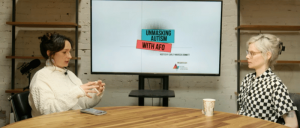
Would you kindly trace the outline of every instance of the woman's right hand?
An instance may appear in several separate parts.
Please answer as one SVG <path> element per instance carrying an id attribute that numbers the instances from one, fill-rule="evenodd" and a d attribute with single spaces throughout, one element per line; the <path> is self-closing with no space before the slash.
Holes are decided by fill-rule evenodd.
<path id="1" fill-rule="evenodd" d="M 88 93 L 98 93 L 94 90 L 93 89 L 93 88 L 97 88 L 100 86 L 96 84 L 98 83 L 94 82 L 89 82 L 80 86 L 82 89 L 82 91 L 83 89 L 87 97 L 92 98 Z"/>

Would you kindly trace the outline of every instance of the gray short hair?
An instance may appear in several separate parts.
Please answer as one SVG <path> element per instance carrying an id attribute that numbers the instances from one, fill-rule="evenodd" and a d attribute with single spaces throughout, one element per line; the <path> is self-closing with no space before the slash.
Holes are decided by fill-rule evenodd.
<path id="1" fill-rule="evenodd" d="M 247 43 L 247 47 L 248 49 L 249 45 L 253 43 L 259 51 L 261 51 L 264 58 L 267 59 L 267 52 L 271 52 L 271 57 L 268 61 L 268 66 L 272 69 L 274 69 L 274 65 L 276 62 L 279 55 L 282 51 L 283 47 L 282 43 L 278 37 L 274 35 L 270 34 L 259 34 L 259 35 L 251 37 L 248 41 Z"/>

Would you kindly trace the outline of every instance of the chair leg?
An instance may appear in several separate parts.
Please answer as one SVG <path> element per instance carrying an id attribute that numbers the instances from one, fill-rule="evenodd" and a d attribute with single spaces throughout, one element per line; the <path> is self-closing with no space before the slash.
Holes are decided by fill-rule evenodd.
<path id="1" fill-rule="evenodd" d="M 12 99 L 11 100 L 11 96 L 9 99 L 11 103 L 11 105 L 14 115 L 15 122 L 19 121 L 19 120 L 16 114 L 16 110 Z"/>
<path id="2" fill-rule="evenodd" d="M 9 119 L 10 117 L 9 124 L 10 124 L 14 123 L 15 121 L 16 123 L 15 118 L 13 111 L 11 114 L 10 112 L 10 116 Z"/>

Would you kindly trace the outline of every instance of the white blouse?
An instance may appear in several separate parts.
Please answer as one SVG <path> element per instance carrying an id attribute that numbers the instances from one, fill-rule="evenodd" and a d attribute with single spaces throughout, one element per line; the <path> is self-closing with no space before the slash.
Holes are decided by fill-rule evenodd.
<path id="1" fill-rule="evenodd" d="M 45 67 L 36 72 L 30 84 L 29 103 L 32 109 L 32 115 L 33 117 L 41 115 L 44 115 L 52 113 L 61 112 L 71 110 L 89 108 L 93 107 L 99 103 L 103 95 L 103 93 L 99 96 L 96 95 L 96 93 L 89 93 L 93 98 L 89 98 L 85 96 L 85 92 L 81 89 L 80 85 L 82 85 L 82 81 L 71 71 L 54 66 L 49 63 L 48 59 Z M 67 74 L 64 73 L 67 72 Z"/>

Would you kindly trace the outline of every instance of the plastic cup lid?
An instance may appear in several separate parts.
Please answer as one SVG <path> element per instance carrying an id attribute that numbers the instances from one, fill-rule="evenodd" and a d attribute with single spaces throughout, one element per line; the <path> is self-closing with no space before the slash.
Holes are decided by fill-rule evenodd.
<path id="1" fill-rule="evenodd" d="M 211 99 L 207 98 L 202 100 L 209 101 L 215 101 L 215 99 Z"/>

